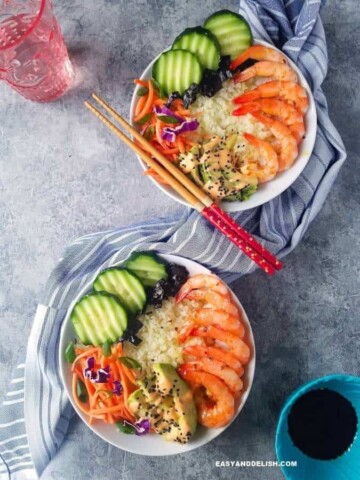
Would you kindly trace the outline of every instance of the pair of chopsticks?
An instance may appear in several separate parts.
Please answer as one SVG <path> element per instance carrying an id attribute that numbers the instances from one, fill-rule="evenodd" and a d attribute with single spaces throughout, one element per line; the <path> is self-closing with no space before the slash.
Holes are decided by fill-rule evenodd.
<path id="1" fill-rule="evenodd" d="M 164 180 L 185 200 L 214 226 L 263 270 L 270 275 L 281 269 L 283 265 L 279 260 L 259 243 L 245 230 L 239 225 L 225 212 L 199 187 L 195 184 L 179 169 L 164 156 L 119 114 L 108 104 L 94 93 L 92 98 L 112 116 L 138 143 L 135 143 L 93 105 L 89 101 L 85 102 L 86 107 L 96 116 L 127 145 L 150 167 Z"/>

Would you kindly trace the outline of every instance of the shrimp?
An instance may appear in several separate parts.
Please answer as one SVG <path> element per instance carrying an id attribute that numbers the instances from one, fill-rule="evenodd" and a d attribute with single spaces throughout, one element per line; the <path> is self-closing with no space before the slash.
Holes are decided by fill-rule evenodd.
<path id="1" fill-rule="evenodd" d="M 267 47 L 260 45 L 252 45 L 232 61 L 230 65 L 230 69 L 234 70 L 240 65 L 249 59 L 258 60 L 258 61 L 265 60 L 277 62 L 282 63 L 286 63 L 286 60 L 283 54 L 279 53 L 278 51 L 272 48 Z"/>
<path id="2" fill-rule="evenodd" d="M 278 121 L 257 113 L 252 113 L 252 116 L 257 120 L 269 128 L 269 129 L 276 139 L 279 144 L 279 153 L 278 157 L 279 163 L 279 172 L 287 169 L 292 165 L 298 154 L 297 142 L 295 138 L 292 134 L 288 127 L 282 123 Z"/>
<path id="3" fill-rule="evenodd" d="M 203 358 L 190 362 L 183 364 L 184 369 L 200 371 L 212 374 L 221 379 L 234 394 L 239 393 L 243 388 L 243 383 L 236 372 L 224 363 L 213 358 L 203 357 Z"/>
<path id="4" fill-rule="evenodd" d="M 264 113 L 271 116 L 285 124 L 290 129 L 298 144 L 301 142 L 305 134 L 305 128 L 302 114 L 294 107 L 288 103 L 276 98 L 261 98 L 244 104 L 232 112 L 234 116 L 239 116 L 254 112 L 259 113 Z"/>
<path id="5" fill-rule="evenodd" d="M 248 345 L 237 335 L 233 333 L 222 330 L 213 326 L 209 326 L 207 327 L 200 327 L 192 329 L 191 335 L 195 336 L 204 337 L 209 337 L 221 343 L 221 348 L 220 345 L 216 345 L 222 349 L 222 343 L 226 345 L 228 351 L 234 355 L 242 364 L 246 363 L 250 357 L 250 350 Z"/>
<path id="6" fill-rule="evenodd" d="M 243 375 L 244 371 L 242 364 L 236 357 L 229 352 L 222 349 L 216 347 L 196 345 L 184 347 L 183 354 L 187 357 L 207 357 L 211 359 L 215 359 L 220 361 L 224 363 L 229 367 L 233 369 L 240 377 Z"/>
<path id="7" fill-rule="evenodd" d="M 257 156 L 256 160 L 252 158 L 244 161 L 240 168 L 241 172 L 246 175 L 252 175 L 258 178 L 259 183 L 263 183 L 268 181 L 275 177 L 279 168 L 278 155 L 272 146 L 267 142 L 245 132 L 243 136 L 252 146 L 256 147 Z"/>
<path id="8" fill-rule="evenodd" d="M 187 294 L 186 298 L 190 300 L 203 301 L 212 306 L 222 310 L 234 316 L 239 316 L 239 312 L 236 306 L 231 302 L 230 298 L 224 296 L 208 288 L 193 290 Z"/>
<path id="9" fill-rule="evenodd" d="M 230 331 L 239 336 L 243 336 L 244 328 L 239 318 L 232 315 L 224 311 L 211 309 L 212 308 L 204 308 L 198 310 L 194 316 L 184 324 L 178 334 L 178 339 L 179 343 L 184 343 L 188 336 L 191 335 L 192 330 L 197 326 L 206 326 L 213 325 L 225 331 Z"/>
<path id="10" fill-rule="evenodd" d="M 263 77 L 271 77 L 276 80 L 285 81 L 290 81 L 297 82 L 297 76 L 293 69 L 289 65 L 282 63 L 271 61 L 264 61 L 260 61 L 256 63 L 252 66 L 237 74 L 233 78 L 235 83 L 243 82 L 251 79 L 258 76 Z"/>
<path id="11" fill-rule="evenodd" d="M 240 104 L 262 98 L 267 98 L 278 97 L 282 100 L 286 101 L 293 105 L 304 115 L 308 109 L 309 101 L 306 90 L 296 82 L 286 81 L 279 81 L 277 80 L 264 83 L 249 91 L 237 97 L 233 101 L 233 103 Z"/>
<path id="12" fill-rule="evenodd" d="M 229 298 L 229 293 L 227 288 L 225 284 L 218 279 L 215 275 L 209 274 L 199 274 L 193 276 L 183 285 L 178 293 L 175 298 L 177 304 L 178 303 L 183 300 L 191 291 L 204 288 L 208 288 L 228 298 Z"/>
<path id="13" fill-rule="evenodd" d="M 204 308 L 197 311 L 195 315 L 193 320 L 195 324 L 207 326 L 208 325 L 215 325 L 224 330 L 231 331 L 236 331 L 241 327 L 241 323 L 238 317 L 236 317 L 224 311 L 211 309 L 212 308 Z"/>
<path id="14" fill-rule="evenodd" d="M 179 375 L 189 384 L 193 391 L 198 413 L 198 422 L 208 428 L 218 428 L 227 425 L 233 417 L 235 412 L 235 402 L 234 397 L 231 392 L 222 380 L 211 374 L 204 372 L 190 370 L 181 366 L 178 370 Z"/>

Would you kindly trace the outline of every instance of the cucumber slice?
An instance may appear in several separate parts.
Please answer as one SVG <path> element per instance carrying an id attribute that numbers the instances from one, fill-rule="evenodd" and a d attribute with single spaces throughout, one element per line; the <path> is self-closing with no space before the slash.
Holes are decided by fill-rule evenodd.
<path id="1" fill-rule="evenodd" d="M 191 52 L 184 50 L 170 50 L 165 52 L 158 58 L 153 67 L 152 71 L 152 75 L 159 85 L 162 91 L 168 95 L 173 92 L 178 91 L 181 95 L 192 83 L 199 84 L 202 78 L 202 67 L 197 57 Z"/>
<path id="2" fill-rule="evenodd" d="M 76 334 L 84 345 L 91 344 L 95 346 L 101 345 L 108 341 L 113 342 L 123 335 L 128 323 L 128 316 L 126 310 L 121 304 L 117 297 L 105 292 L 95 292 L 81 298 L 74 308 L 71 314 L 71 318 Z"/>
<path id="3" fill-rule="evenodd" d="M 125 307 L 131 314 L 135 314 L 142 310 L 146 302 L 146 292 L 140 280 L 130 272 L 125 269 L 115 268 L 110 268 L 101 272 L 95 280 L 93 287 L 95 291 L 104 291 L 116 295 Z"/>
<path id="4" fill-rule="evenodd" d="M 231 55 L 231 60 L 235 58 L 252 44 L 252 33 L 249 25 L 241 15 L 227 10 L 222 10 L 213 14 L 207 18 L 204 24 L 204 27 L 212 32 L 217 39 L 221 47 L 221 56 Z"/>
<path id="5" fill-rule="evenodd" d="M 196 55 L 200 61 L 202 67 L 212 70 L 217 70 L 219 65 L 220 57 L 220 44 L 214 35 L 208 30 L 199 26 L 198 27 L 188 28 L 179 35 L 175 40 L 172 46 L 172 50 L 181 49 L 189 51 Z"/>
<path id="6" fill-rule="evenodd" d="M 126 263 L 126 268 L 138 277 L 145 286 L 150 287 L 154 287 L 158 281 L 162 279 L 166 279 L 168 275 L 167 273 L 166 266 L 162 260 L 157 256 L 150 252 L 134 252 L 130 257 Z"/>

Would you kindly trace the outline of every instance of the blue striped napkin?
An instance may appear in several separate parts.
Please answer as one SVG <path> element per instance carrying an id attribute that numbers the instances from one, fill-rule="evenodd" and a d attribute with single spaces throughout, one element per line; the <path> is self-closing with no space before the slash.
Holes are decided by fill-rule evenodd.
<path id="1" fill-rule="evenodd" d="M 67 250 L 46 284 L 45 291 L 37 310 L 28 346 L 26 363 L 18 366 L 0 412 L 0 479 L 18 480 L 38 478 L 56 453 L 64 439 L 73 412 L 60 381 L 57 357 L 60 327 L 69 304 L 80 289 L 102 269 L 123 261 L 135 249 L 155 249 L 161 252 L 178 254 L 198 261 L 209 267 L 228 282 L 254 270 L 255 266 L 195 212 L 187 210 L 180 218 L 149 223 L 85 236 L 75 241 Z M 240 0 L 240 11 L 250 22 L 255 37 L 269 41 L 280 47 L 302 70 L 313 92 L 317 107 L 318 129 L 315 147 L 310 161 L 300 177 L 287 191 L 262 207 L 234 215 L 236 220 L 260 239 L 273 253 L 284 256 L 295 247 L 320 209 L 346 157 L 344 146 L 338 133 L 329 119 L 326 100 L 321 89 L 328 63 L 325 36 L 319 13 L 322 0 Z"/>

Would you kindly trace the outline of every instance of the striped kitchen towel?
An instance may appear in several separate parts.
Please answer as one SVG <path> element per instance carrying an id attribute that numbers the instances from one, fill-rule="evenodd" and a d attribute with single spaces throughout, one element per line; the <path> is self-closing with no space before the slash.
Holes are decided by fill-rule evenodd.
<path id="1" fill-rule="evenodd" d="M 69 304 L 83 286 L 102 269 L 121 262 L 135 249 L 155 249 L 160 252 L 176 254 L 191 258 L 206 265 L 228 282 L 254 270 L 255 266 L 195 212 L 188 209 L 180 218 L 159 221 L 85 236 L 75 241 L 67 250 L 46 284 L 45 292 L 38 307 L 29 341 L 25 365 L 18 366 L 0 412 L 0 480 L 37 479 L 56 453 L 64 439 L 73 412 L 60 381 L 58 359 L 59 330 Z M 328 65 L 325 35 L 319 14 L 322 0 L 241 0 L 240 11 L 250 22 L 255 37 L 267 40 L 282 48 L 296 63 L 305 75 L 313 92 L 317 107 L 318 129 L 314 150 L 308 165 L 295 183 L 285 192 L 262 207 L 234 215 L 235 219 L 259 238 L 269 250 L 282 257 L 295 247 L 320 209 L 346 156 L 341 138 L 329 119 L 326 100 L 321 89 Z"/>

